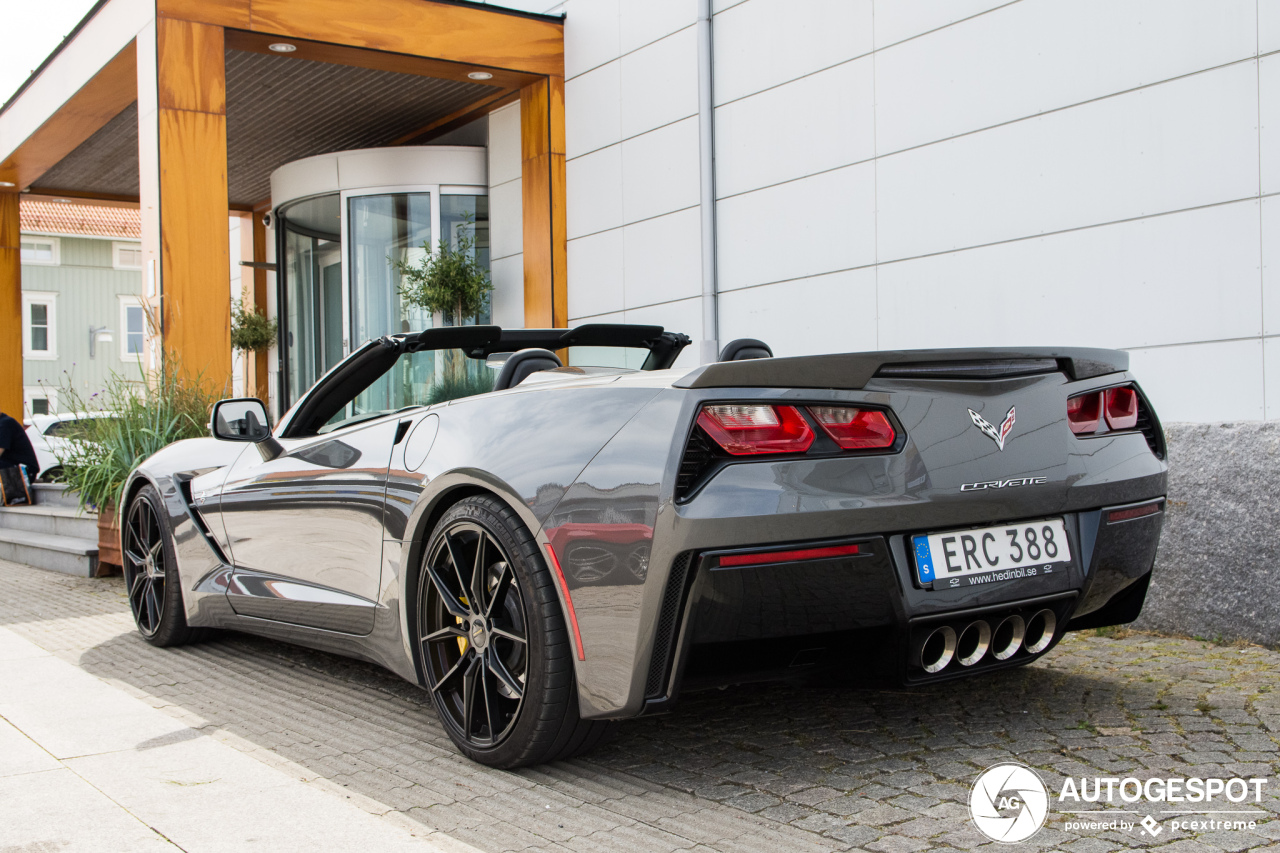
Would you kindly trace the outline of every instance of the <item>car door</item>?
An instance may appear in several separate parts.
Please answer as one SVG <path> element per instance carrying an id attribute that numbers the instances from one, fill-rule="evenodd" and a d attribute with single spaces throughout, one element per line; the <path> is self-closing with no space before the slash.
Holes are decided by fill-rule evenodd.
<path id="1" fill-rule="evenodd" d="M 230 468 L 222 491 L 219 509 L 235 569 L 228 591 L 229 603 L 238 614 L 353 634 L 365 634 L 372 630 L 380 580 L 385 489 L 391 449 L 397 437 L 398 418 L 387 417 L 318 435 L 279 440 L 284 452 L 267 461 L 255 448 L 247 448 Z"/>

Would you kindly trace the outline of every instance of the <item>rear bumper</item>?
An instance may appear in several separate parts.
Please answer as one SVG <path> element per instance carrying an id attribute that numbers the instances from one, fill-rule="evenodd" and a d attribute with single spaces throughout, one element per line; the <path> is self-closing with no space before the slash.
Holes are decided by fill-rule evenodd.
<path id="1" fill-rule="evenodd" d="M 1066 631 L 1132 621 L 1140 611 L 1156 552 L 1163 518 L 1163 497 L 1063 514 L 1074 558 L 1063 572 L 962 588 L 924 589 L 914 579 L 914 567 L 907 545 L 911 531 L 794 543 L 796 547 L 858 543 L 858 555 L 810 561 L 722 568 L 718 557 L 729 552 L 715 549 L 682 554 L 674 562 L 666 588 L 646 680 L 645 713 L 661 712 L 684 690 L 739 682 L 813 675 L 823 670 L 873 681 L 903 683 L 938 681 L 1027 663 L 1048 651 Z M 966 630 L 1004 633 L 1000 656 L 992 648 L 964 666 L 957 660 L 928 673 L 921 655 L 929 636 L 945 625 L 961 637 Z M 1029 626 L 1035 617 L 1053 622 L 1045 642 L 1010 645 L 1010 635 L 1019 623 Z M 1117 510 L 1150 504 L 1158 507 L 1147 516 L 1113 521 Z"/>

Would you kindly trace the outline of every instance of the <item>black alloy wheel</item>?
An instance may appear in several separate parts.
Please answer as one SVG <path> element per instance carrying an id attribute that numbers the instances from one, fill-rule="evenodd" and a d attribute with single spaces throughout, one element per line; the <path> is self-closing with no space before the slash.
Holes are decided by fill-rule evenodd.
<path id="1" fill-rule="evenodd" d="M 446 731 L 462 754 L 491 767 L 512 768 L 572 757 L 595 746 L 608 730 L 609 723 L 580 719 L 573 658 L 574 652 L 554 583 L 532 534 L 512 508 L 490 496 L 475 495 L 456 502 L 441 516 L 424 548 L 417 590 L 417 644 L 425 685 Z"/>
<path id="2" fill-rule="evenodd" d="M 457 521 L 436 537 L 424 567 L 431 583 L 424 585 L 422 652 L 432 674 L 431 689 L 445 715 L 447 724 L 476 748 L 490 748 L 498 745 L 511 731 L 524 700 L 528 661 L 527 619 L 524 598 L 507 554 L 495 537 L 474 521 Z"/>
<path id="3" fill-rule="evenodd" d="M 199 639 L 203 632 L 191 629 L 186 621 L 172 540 L 160 495 L 152 486 L 146 485 L 138 492 L 129 505 L 122 531 L 122 557 L 124 578 L 132 613 L 139 632 L 150 644 L 163 647 L 182 644 Z"/>

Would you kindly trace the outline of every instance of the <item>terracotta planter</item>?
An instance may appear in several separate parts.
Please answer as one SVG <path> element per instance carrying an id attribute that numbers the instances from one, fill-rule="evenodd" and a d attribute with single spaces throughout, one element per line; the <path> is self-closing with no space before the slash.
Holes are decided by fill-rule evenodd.
<path id="1" fill-rule="evenodd" d="M 122 574 L 121 540 L 117 514 L 114 507 L 108 507 L 99 512 L 98 519 L 98 561 L 95 576 L 104 577 L 115 574 Z"/>

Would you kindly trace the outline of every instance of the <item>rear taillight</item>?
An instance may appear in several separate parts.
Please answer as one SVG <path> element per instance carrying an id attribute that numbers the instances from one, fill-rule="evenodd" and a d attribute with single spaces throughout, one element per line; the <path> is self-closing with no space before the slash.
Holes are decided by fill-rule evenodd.
<path id="1" fill-rule="evenodd" d="M 1067 399 L 1067 413 L 1071 431 L 1076 434 L 1093 434 L 1097 429 L 1101 418 L 1102 400 L 1102 392 L 1091 392 Z"/>
<path id="2" fill-rule="evenodd" d="M 896 440 L 895 430 L 885 414 L 881 411 L 860 409 L 851 407 L 812 406 L 807 409 L 823 430 L 843 449 L 855 450 L 890 448 Z"/>
<path id="3" fill-rule="evenodd" d="M 730 454 L 739 455 L 798 453 L 808 450 L 814 439 L 813 431 L 795 407 L 758 404 L 722 404 L 704 406 L 696 422 L 717 444 Z"/>
<path id="4" fill-rule="evenodd" d="M 1104 408 L 1106 421 L 1111 430 L 1116 430 L 1132 429 L 1136 426 L 1138 418 L 1138 397 L 1134 388 L 1127 386 L 1108 389 L 1104 393 Z"/>

